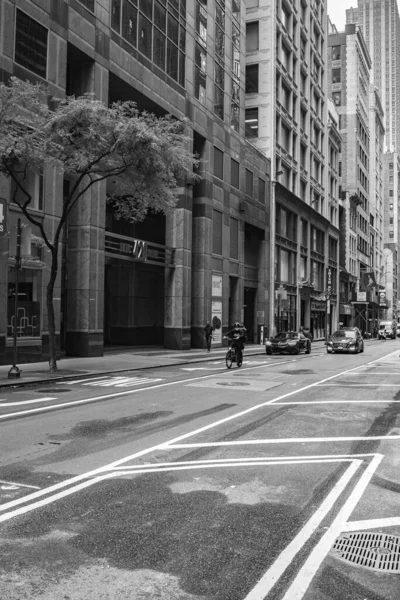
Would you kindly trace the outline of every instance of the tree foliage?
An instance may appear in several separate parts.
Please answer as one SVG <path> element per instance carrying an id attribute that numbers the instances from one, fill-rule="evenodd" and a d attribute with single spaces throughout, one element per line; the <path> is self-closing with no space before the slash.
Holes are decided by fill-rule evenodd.
<path id="1" fill-rule="evenodd" d="M 109 107 L 90 95 L 60 99 L 51 97 L 45 85 L 27 83 L 13 77 L 9 85 L 0 84 L 0 172 L 13 181 L 13 200 L 28 220 L 38 228 L 45 244 L 51 253 L 51 272 L 47 290 L 47 306 L 51 345 L 50 368 L 55 371 L 55 325 L 53 303 L 53 292 L 58 269 L 59 245 L 63 229 L 70 212 L 79 201 L 84 201 L 85 193 L 98 182 L 107 179 L 107 196 L 112 201 L 116 217 L 134 222 L 143 220 L 149 210 L 167 212 L 176 206 L 179 182 L 197 180 L 193 171 L 197 159 L 188 151 L 189 141 L 185 134 L 187 123 L 179 121 L 168 115 L 160 118 L 146 112 L 140 112 L 134 102 L 118 102 Z M 50 167 L 56 169 L 70 182 L 69 191 L 65 196 L 60 189 L 59 205 L 60 215 L 58 223 L 50 235 L 43 222 L 30 211 L 33 199 L 28 184 L 28 172 L 40 173 Z"/>

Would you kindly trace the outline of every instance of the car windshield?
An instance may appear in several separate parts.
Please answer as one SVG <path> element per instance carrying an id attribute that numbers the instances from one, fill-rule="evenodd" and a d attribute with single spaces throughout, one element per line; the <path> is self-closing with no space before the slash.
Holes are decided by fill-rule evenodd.
<path id="1" fill-rule="evenodd" d="M 351 330 L 339 330 L 335 332 L 334 333 L 332 337 L 339 338 L 344 338 L 342 337 L 351 338 L 355 338 L 356 336 L 356 332 Z"/>
<path id="2" fill-rule="evenodd" d="M 275 337 L 275 339 L 280 340 L 292 339 L 296 339 L 297 335 L 296 333 L 292 332 L 279 332 Z"/>

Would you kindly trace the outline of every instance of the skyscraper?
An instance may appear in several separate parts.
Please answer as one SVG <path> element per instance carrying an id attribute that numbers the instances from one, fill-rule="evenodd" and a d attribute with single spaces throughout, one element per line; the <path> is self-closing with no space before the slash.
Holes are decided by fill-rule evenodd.
<path id="1" fill-rule="evenodd" d="M 353 23 L 359 25 L 363 32 L 373 64 L 371 83 L 375 85 L 379 90 L 385 115 L 385 150 L 389 152 L 399 151 L 400 145 L 400 21 L 397 0 L 358 0 L 358 7 L 346 10 L 346 19 L 348 24 Z"/>

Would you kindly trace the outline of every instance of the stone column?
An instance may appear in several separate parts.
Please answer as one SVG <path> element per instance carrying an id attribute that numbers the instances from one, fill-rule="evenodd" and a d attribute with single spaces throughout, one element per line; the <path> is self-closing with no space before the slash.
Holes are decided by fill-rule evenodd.
<path id="1" fill-rule="evenodd" d="M 204 170 L 200 173 L 202 180 L 195 186 L 193 202 L 193 229 L 192 252 L 192 300 L 191 323 L 191 332 L 192 348 L 205 348 L 204 327 L 207 320 L 211 320 L 212 278 L 212 266 L 211 262 L 213 238 L 212 233 L 212 185 L 208 178 L 209 174 Z M 204 145 L 204 150 L 201 158 L 204 165 L 210 165 L 210 144 L 207 140 Z"/>
<path id="2" fill-rule="evenodd" d="M 166 235 L 167 257 L 169 257 L 168 248 L 173 248 L 174 256 L 172 265 L 168 267 L 168 260 L 165 270 L 165 299 L 164 322 L 164 347 L 172 349 L 190 349 L 191 291 L 191 242 L 192 214 L 191 210 L 192 198 L 192 190 L 183 188 L 177 208 L 166 218 Z"/>
<path id="3" fill-rule="evenodd" d="M 67 300 L 66 329 L 66 354 L 72 356 L 103 356 L 104 290 L 104 270 L 105 258 L 104 254 L 106 183 L 103 181 L 91 187 L 79 200 L 68 220 L 67 257 Z M 93 69 L 93 79 L 92 84 L 97 97 L 106 103 L 108 102 L 108 71 L 97 62 Z"/>

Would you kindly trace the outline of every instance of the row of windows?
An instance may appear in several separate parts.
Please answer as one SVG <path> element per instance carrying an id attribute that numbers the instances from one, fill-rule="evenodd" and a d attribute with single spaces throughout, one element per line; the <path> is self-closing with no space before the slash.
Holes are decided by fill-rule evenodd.
<path id="1" fill-rule="evenodd" d="M 224 181 L 224 153 L 218 148 L 214 146 L 214 167 L 213 172 L 216 177 Z M 239 162 L 231 158 L 230 167 L 230 184 L 237 189 L 240 189 L 240 167 Z M 251 197 L 254 197 L 254 174 L 250 169 L 245 169 L 245 194 Z M 266 183 L 264 179 L 258 177 L 258 198 L 259 202 L 265 203 Z"/>

